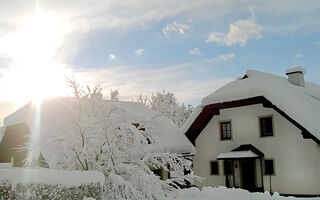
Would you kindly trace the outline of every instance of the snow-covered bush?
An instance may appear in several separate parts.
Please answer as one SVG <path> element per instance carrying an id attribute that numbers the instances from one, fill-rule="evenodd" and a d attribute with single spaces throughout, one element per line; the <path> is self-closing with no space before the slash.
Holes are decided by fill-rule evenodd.
<path id="1" fill-rule="evenodd" d="M 186 161 L 182 155 L 166 152 L 162 153 L 146 151 L 152 144 L 156 142 L 157 138 L 157 134 L 153 125 L 149 120 L 144 120 L 131 118 L 126 109 L 122 108 L 118 102 L 117 94 L 112 92 L 110 101 L 103 100 L 100 95 L 101 87 L 97 86 L 92 89 L 88 88 L 86 92 L 73 80 L 69 80 L 69 84 L 73 88 L 74 96 L 74 108 L 72 112 L 73 117 L 71 121 L 66 123 L 54 136 L 47 138 L 40 148 L 30 148 L 30 156 L 27 160 L 30 165 L 37 159 L 36 153 L 32 153 L 33 149 L 45 150 L 50 153 L 52 160 L 47 160 L 49 167 L 59 169 L 97 170 L 103 173 L 106 178 L 104 186 L 104 195 L 106 199 L 166 199 L 169 192 L 177 189 L 179 185 L 183 185 L 185 180 L 192 181 L 193 175 L 187 175 L 166 180 L 162 180 L 152 172 L 150 168 L 157 169 L 161 168 L 168 172 L 173 171 L 186 170 L 191 171 L 190 164 Z"/>
<path id="2" fill-rule="evenodd" d="M 193 110 L 193 106 L 189 104 L 190 105 L 186 106 L 183 103 L 181 104 L 178 103 L 176 98 L 174 94 L 164 90 L 161 92 L 157 92 L 154 96 L 154 93 L 151 97 L 139 95 L 137 101 L 141 103 L 142 103 L 153 110 L 154 110 L 163 114 L 169 118 L 179 127 L 181 127 L 185 122 L 191 114 Z"/>

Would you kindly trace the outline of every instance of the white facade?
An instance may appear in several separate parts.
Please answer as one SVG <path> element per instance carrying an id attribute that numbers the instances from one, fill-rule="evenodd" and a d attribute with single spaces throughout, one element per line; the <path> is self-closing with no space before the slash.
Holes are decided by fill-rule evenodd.
<path id="1" fill-rule="evenodd" d="M 219 175 L 210 175 L 210 161 L 216 161 L 219 154 L 229 152 L 243 144 L 251 144 L 264 153 L 264 159 L 274 159 L 275 175 L 271 175 L 272 192 L 278 192 L 284 194 L 320 194 L 320 146 L 314 141 L 310 139 L 304 139 L 299 129 L 272 108 L 266 108 L 259 104 L 254 105 L 224 109 L 220 109 L 220 115 L 215 115 L 196 139 L 195 144 L 197 153 L 194 158 L 194 172 L 197 175 L 206 179 L 201 183 L 196 184 L 201 187 L 206 186 L 225 186 L 225 179 L 223 167 L 223 161 L 219 160 Z M 264 137 L 260 137 L 259 118 L 263 116 L 273 116 L 273 136 Z M 270 175 L 263 176 L 263 181 L 261 178 L 260 160 L 256 159 L 255 170 L 255 180 L 256 186 L 264 186 L 264 190 L 270 191 Z M 232 140 L 220 140 L 220 122 L 231 120 L 232 130 Z M 242 182 L 241 177 L 241 171 L 239 163 L 235 159 L 233 166 L 237 165 L 238 167 L 234 169 L 234 177 L 231 177 L 231 186 L 241 187 Z"/>

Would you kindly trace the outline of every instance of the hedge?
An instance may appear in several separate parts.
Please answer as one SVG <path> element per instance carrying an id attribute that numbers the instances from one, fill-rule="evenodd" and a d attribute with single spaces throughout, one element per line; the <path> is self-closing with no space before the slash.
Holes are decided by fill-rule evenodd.
<path id="1" fill-rule="evenodd" d="M 52 185 L 45 184 L 41 183 L 33 184 L 23 184 L 19 183 L 14 185 L 7 180 L 2 180 L 0 183 L 0 199 L 3 200 L 32 200 L 36 199 L 39 200 L 43 199 L 48 200 L 73 199 L 77 199 L 81 200 L 86 197 L 90 197 L 94 198 L 98 200 L 101 199 L 102 188 L 100 184 L 96 183 L 91 183 L 88 185 L 84 185 L 68 187 L 60 184 Z"/>

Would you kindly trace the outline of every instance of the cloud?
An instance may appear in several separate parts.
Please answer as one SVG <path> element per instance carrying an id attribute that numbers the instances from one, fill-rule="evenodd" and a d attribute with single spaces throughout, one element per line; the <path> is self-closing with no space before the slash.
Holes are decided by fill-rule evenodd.
<path id="1" fill-rule="evenodd" d="M 168 35 L 171 32 L 176 33 L 182 35 L 184 34 L 186 30 L 190 29 L 191 27 L 185 24 L 179 24 L 176 22 L 171 23 L 173 24 L 167 24 L 162 30 L 162 31 L 164 35 Z"/>
<path id="2" fill-rule="evenodd" d="M 320 45 L 320 40 L 318 41 L 316 41 L 315 44 Z"/>
<path id="3" fill-rule="evenodd" d="M 253 17 L 246 20 L 240 20 L 230 24 L 229 27 L 229 33 L 213 32 L 211 33 L 206 41 L 207 43 L 211 42 L 215 42 L 219 44 L 219 45 L 223 45 L 230 46 L 239 43 L 240 46 L 244 46 L 249 39 L 259 39 L 262 37 L 261 32 L 263 29 L 263 27 L 257 24 L 254 18 L 255 17 Z"/>
<path id="4" fill-rule="evenodd" d="M 67 17 L 67 20 L 72 23 L 75 27 L 74 31 L 81 33 L 99 29 L 116 30 L 149 29 L 163 20 L 178 18 L 186 21 L 190 19 L 194 21 L 200 20 L 203 21 L 212 21 L 216 23 L 220 21 L 224 23 L 225 16 L 243 14 L 247 12 L 249 7 L 256 9 L 264 16 L 266 20 L 282 17 L 288 19 L 297 17 L 293 20 L 286 21 L 281 27 L 297 24 L 297 21 L 305 22 L 304 26 L 311 22 L 316 23 L 315 17 L 319 16 L 320 3 L 316 0 L 310 0 L 307 4 L 303 1 L 280 2 L 276 0 L 264 1 L 253 1 L 249 0 L 239 1 L 210 0 L 194 1 L 175 0 L 177 1 L 165 0 L 160 1 L 136 0 L 108 1 L 102 0 L 91 1 L 87 0 L 70 0 L 66 1 L 60 0 L 53 1 L 47 0 L 40 1 L 40 7 L 47 12 L 53 13 Z M 5 6 L 0 6 L 0 27 L 7 23 L 9 27 L 19 26 L 22 20 L 33 13 L 35 9 L 35 1 L 29 1 L 21 4 L 19 0 L 11 0 L 5 2 Z M 315 32 L 320 29 L 311 26 Z"/>
<path id="5" fill-rule="evenodd" d="M 232 60 L 235 56 L 235 54 L 233 53 L 229 53 L 227 54 L 223 54 L 216 57 L 208 60 L 210 62 L 225 61 Z"/>
<path id="6" fill-rule="evenodd" d="M 249 6 L 259 11 L 259 15 L 262 15 L 267 24 L 272 24 L 272 26 L 267 27 L 263 30 L 272 30 L 273 26 L 275 31 L 280 34 L 287 27 L 292 31 L 302 30 L 304 34 L 307 28 L 315 33 L 320 30 L 320 26 L 314 25 L 318 22 L 320 5 L 317 1 L 310 0 L 307 5 L 303 1 L 279 2 L 275 0 L 265 1 L 253 1 L 247 0 L 234 2 L 230 1 L 213 0 L 193 1 L 184 2 L 183 0 L 172 1 L 168 0 L 150 2 L 146 0 L 136 0 L 110 1 L 106 2 L 102 0 L 91 1 L 85 0 L 71 0 L 67 1 L 59 0 L 55 1 L 43 0 L 40 3 L 40 9 L 43 10 L 45 18 L 42 17 L 41 28 L 33 34 L 28 33 L 28 26 L 26 23 L 35 13 L 35 1 L 29 1 L 22 4 L 17 0 L 6 1 L 4 6 L 0 6 L 0 50 L 1 54 L 10 55 L 9 57 L 17 58 L 23 56 L 28 59 L 28 53 L 35 52 L 33 57 L 39 53 L 52 58 L 61 62 L 71 58 L 84 47 L 85 47 L 91 38 L 87 37 L 89 33 L 108 30 L 114 32 L 126 32 L 134 30 L 149 30 L 165 20 L 178 19 L 185 21 L 191 20 L 200 25 L 205 25 L 209 21 L 214 24 L 225 23 L 225 16 L 234 17 L 248 12 Z M 231 45 L 235 43 L 244 44 L 248 40 L 241 36 L 237 40 L 227 34 L 229 33 L 217 33 L 215 31 L 207 41 L 217 41 L 224 45 Z M 164 33 L 168 34 L 172 32 L 179 34 L 183 34 L 190 26 L 174 22 L 164 27 Z M 260 31 L 248 37 L 261 37 Z M 25 37 L 28 34 L 31 38 L 21 41 L 21 37 Z M 42 49 L 51 49 L 48 53 Z M 37 51 L 29 51 L 30 47 Z M 240 24 L 233 23 L 237 28 Z M 33 45 L 35 40 L 38 45 Z M 281 22 L 285 20 L 285 24 Z M 290 28 L 292 26 L 296 28 Z"/>
<path id="7" fill-rule="evenodd" d="M 234 53 L 230 53 L 228 54 L 224 54 L 219 56 L 218 59 L 225 61 L 230 60 L 234 58 Z"/>
<path id="8" fill-rule="evenodd" d="M 74 72 L 75 77 L 81 84 L 86 85 L 86 84 L 91 85 L 101 84 L 105 98 L 109 98 L 110 88 L 119 88 L 120 100 L 124 100 L 131 101 L 132 99 L 136 99 L 139 94 L 147 95 L 149 96 L 153 93 L 165 89 L 176 94 L 178 100 L 185 103 L 198 104 L 202 98 L 225 84 L 233 79 L 229 77 L 221 78 L 215 78 L 211 76 L 209 79 L 203 78 L 199 79 L 198 75 L 206 69 L 197 67 L 194 66 L 199 66 L 199 62 L 191 62 L 189 63 L 183 63 L 158 69 L 138 69 L 132 66 L 117 66 L 106 68 L 92 68 L 83 70 L 79 69 Z M 211 66 L 209 70 L 213 70 Z"/>
<path id="9" fill-rule="evenodd" d="M 300 53 L 298 53 L 294 56 L 299 59 L 301 56 L 302 58 L 302 54 Z"/>
<path id="10" fill-rule="evenodd" d="M 115 60 L 116 58 L 117 57 L 113 54 L 110 54 L 109 56 L 109 60 Z"/>
<path id="11" fill-rule="evenodd" d="M 40 87 L 47 89 L 51 93 L 54 89 L 59 88 L 57 95 L 67 95 L 70 90 L 64 80 L 64 75 L 70 77 L 74 76 L 77 81 L 83 85 L 92 85 L 101 84 L 104 89 L 104 93 L 109 97 L 110 88 L 119 88 L 121 100 L 131 100 L 137 97 L 140 93 L 149 95 L 157 91 L 161 91 L 162 89 L 166 89 L 175 93 L 179 94 L 178 99 L 186 103 L 199 103 L 200 99 L 225 83 L 231 80 L 227 75 L 223 78 L 211 76 L 208 78 L 203 78 L 203 74 L 220 74 L 210 72 L 215 69 L 220 69 L 219 66 L 213 67 L 213 62 L 225 61 L 235 56 L 232 54 L 225 54 L 217 56 L 214 60 L 204 59 L 199 61 L 182 63 L 173 65 L 167 67 L 149 68 L 141 68 L 136 66 L 120 65 L 103 67 L 101 66 L 97 67 L 91 66 L 90 68 L 86 67 L 72 66 L 67 65 L 63 67 L 68 70 L 63 73 L 55 74 L 49 71 L 47 76 L 41 77 L 45 80 L 50 79 L 49 87 Z M 0 73 L 4 72 L 4 77 L 0 79 L 0 101 L 13 101 L 20 105 L 25 103 L 31 99 L 33 93 L 33 89 L 38 87 L 38 85 L 48 85 L 41 82 L 35 82 L 34 85 L 28 82 L 29 76 L 27 75 L 34 72 L 25 67 L 25 70 L 17 69 L 13 71 L 10 69 L 0 69 Z M 23 83 L 22 85 L 18 83 Z"/>
<path id="12" fill-rule="evenodd" d="M 145 53 L 145 49 L 137 49 L 135 52 L 135 53 L 137 56 L 141 56 Z"/>
<path id="13" fill-rule="evenodd" d="M 94 1 L 84 0 L 59 0 L 55 1 L 43 0 L 39 3 L 44 15 L 30 24 L 30 20 L 35 13 L 35 1 L 29 1 L 22 4 L 19 0 L 5 1 L 5 6 L 0 6 L 0 54 L 9 60 L 0 61 L 2 68 L 10 68 L 5 64 L 9 62 L 16 64 L 16 60 L 10 59 L 30 58 L 30 52 L 32 57 L 44 60 L 52 57 L 55 62 L 64 63 L 77 52 L 82 50 L 97 33 L 116 32 L 125 34 L 130 31 L 148 31 L 169 20 L 178 20 L 186 22 L 190 19 L 199 27 L 206 27 L 208 23 L 218 26 L 225 23 L 225 19 L 235 18 L 248 12 L 249 5 L 259 12 L 259 16 L 263 17 L 264 24 L 270 24 L 270 27 L 263 27 L 263 31 L 268 31 L 273 27 L 277 27 L 273 32 L 281 35 L 288 26 L 290 31 L 301 32 L 305 35 L 306 31 L 316 32 L 320 30 L 320 26 L 314 25 L 318 22 L 320 5 L 318 0 L 310 0 L 307 4 L 303 1 L 280 2 L 276 0 L 264 1 L 253 1 L 249 0 L 239 1 L 206 0 L 200 1 L 166 0 L 160 1 L 134 0 L 112 1 L 98 0 Z M 254 18 L 232 22 L 227 33 L 219 30 L 214 30 L 213 39 L 208 40 L 223 45 L 232 45 L 236 44 L 245 45 L 248 40 L 261 38 L 262 27 L 256 24 Z M 182 34 L 190 29 L 190 25 L 174 23 L 164 32 L 168 33 Z M 33 28 L 37 29 L 34 23 L 39 23 L 38 31 L 29 31 Z M 55 60 L 58 52 L 59 61 Z M 214 60 L 227 61 L 222 58 Z M 105 40 L 112 40 L 111 36 Z M 157 75 L 146 74 L 152 77 Z M 51 49 L 44 52 L 43 49 Z M 172 70 L 170 75 L 175 74 Z"/>
<path id="14" fill-rule="evenodd" d="M 192 55 L 200 55 L 201 53 L 201 52 L 198 48 L 194 48 L 194 49 L 189 51 L 189 54 Z"/>

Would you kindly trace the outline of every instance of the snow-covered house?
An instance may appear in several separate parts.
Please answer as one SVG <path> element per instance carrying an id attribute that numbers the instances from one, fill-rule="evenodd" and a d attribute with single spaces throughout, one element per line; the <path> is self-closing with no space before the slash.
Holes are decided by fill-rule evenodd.
<path id="1" fill-rule="evenodd" d="M 0 162 L 9 162 L 14 159 L 14 166 L 23 166 L 22 160 L 26 158 L 26 152 L 19 152 L 14 148 L 20 146 L 26 141 L 25 137 L 32 137 L 36 136 L 40 137 L 40 142 L 45 142 L 47 138 L 53 136 L 63 129 L 74 117 L 72 114 L 77 104 L 75 98 L 65 97 L 57 97 L 44 100 L 39 106 L 31 102 L 5 118 L 4 121 L 4 135 L 0 145 Z M 152 152 L 168 152 L 179 153 L 187 155 L 196 153 L 192 144 L 176 125 L 168 118 L 146 107 L 142 103 L 120 101 L 118 102 L 113 102 L 101 99 L 99 101 L 102 107 L 112 103 L 118 108 L 125 109 L 126 119 L 132 119 L 132 124 L 137 128 L 141 128 L 139 122 L 144 121 L 148 121 L 158 137 L 155 143 L 151 143 L 146 150 Z M 42 151 L 41 149 L 41 155 L 48 165 L 51 167 L 50 161 L 51 157 L 50 152 Z M 164 179 L 169 175 L 162 171 L 155 171 Z M 114 116 L 114 120 L 120 120 L 124 116 L 118 115 Z"/>
<path id="2" fill-rule="evenodd" d="M 194 173 L 206 179 L 197 185 L 201 186 L 223 186 L 243 188 L 252 191 L 270 191 L 284 194 L 305 195 L 320 195 L 320 86 L 309 82 L 304 82 L 305 69 L 300 67 L 286 70 L 287 78 L 252 70 L 248 70 L 244 76 L 232 81 L 203 99 L 201 104 L 195 110 L 182 128 L 188 138 L 195 146 L 197 152 L 193 160 Z"/>

